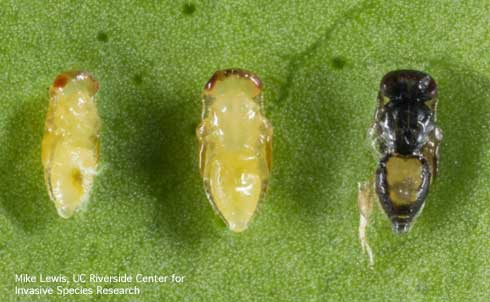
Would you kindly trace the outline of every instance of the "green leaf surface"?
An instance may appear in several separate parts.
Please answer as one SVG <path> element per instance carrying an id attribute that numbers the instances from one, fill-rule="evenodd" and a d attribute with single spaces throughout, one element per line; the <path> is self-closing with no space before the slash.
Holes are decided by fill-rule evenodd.
<path id="1" fill-rule="evenodd" d="M 488 301 L 490 297 L 490 1 L 256 1 L 2 1 L 0 7 L 0 236 L 0 301 L 408 301 Z M 371 269 L 358 241 L 357 183 L 371 177 L 377 164 L 365 135 L 372 120 L 379 81 L 387 71 L 411 68 L 429 72 L 439 84 L 439 126 L 444 130 L 439 177 L 432 186 L 424 211 L 407 236 L 394 236 L 383 212 L 378 206 L 369 233 L 377 264 Z M 198 171 L 197 142 L 193 131 L 200 119 L 200 94 L 204 84 L 215 70 L 237 66 L 257 73 L 263 81 L 267 115 L 274 127 L 273 169 L 268 193 L 247 232 L 232 234 L 217 218 L 206 199 Z M 49 99 L 47 89 L 58 73 L 73 69 L 89 70 L 99 81 L 98 108 L 102 121 L 101 165 L 87 209 L 68 221 L 59 217 L 46 191 L 39 151 Z M 39 274 L 178 274 L 186 277 L 182 284 L 138 284 L 142 292 L 139 296 L 15 296 L 14 287 L 30 285 L 15 283 L 15 273 Z"/>

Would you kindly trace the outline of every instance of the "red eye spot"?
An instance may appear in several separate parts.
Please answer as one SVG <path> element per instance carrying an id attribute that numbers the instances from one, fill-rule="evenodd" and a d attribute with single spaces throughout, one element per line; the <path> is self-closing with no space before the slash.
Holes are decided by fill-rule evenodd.
<path id="1" fill-rule="evenodd" d="M 57 77 L 54 82 L 53 85 L 54 88 L 62 88 L 67 84 L 69 79 L 68 78 L 66 75 L 61 75 Z"/>
<path id="2" fill-rule="evenodd" d="M 216 83 L 218 79 L 218 75 L 216 72 L 207 83 L 205 86 L 205 89 L 209 91 L 210 90 L 212 90 Z"/>

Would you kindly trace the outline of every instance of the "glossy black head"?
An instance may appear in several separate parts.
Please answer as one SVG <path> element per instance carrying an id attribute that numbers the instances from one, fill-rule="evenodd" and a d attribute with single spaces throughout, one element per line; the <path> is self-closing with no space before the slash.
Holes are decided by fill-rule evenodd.
<path id="1" fill-rule="evenodd" d="M 382 80 L 380 86 L 380 95 L 386 97 L 393 101 L 409 101 L 424 102 L 432 99 L 437 96 L 437 85 L 430 75 L 420 71 L 412 70 L 398 70 L 387 73 Z"/>

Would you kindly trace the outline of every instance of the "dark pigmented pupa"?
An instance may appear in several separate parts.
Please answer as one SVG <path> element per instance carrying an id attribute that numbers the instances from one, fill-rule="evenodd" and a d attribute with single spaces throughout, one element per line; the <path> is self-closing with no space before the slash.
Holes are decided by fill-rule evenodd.
<path id="1" fill-rule="evenodd" d="M 373 180 L 360 186 L 359 195 L 359 204 L 361 215 L 359 234 L 363 246 L 372 257 L 365 234 L 369 216 L 372 210 L 373 199 L 377 196 L 383 209 L 392 223 L 392 228 L 395 233 L 405 233 L 409 231 L 414 219 L 422 212 L 431 182 L 437 174 L 438 170 L 439 147 L 442 139 L 442 132 L 437 125 L 437 85 L 433 78 L 426 73 L 414 70 L 396 70 L 386 74 L 381 81 L 378 97 L 374 124 L 370 130 L 375 148 L 379 155 L 378 167 Z"/>

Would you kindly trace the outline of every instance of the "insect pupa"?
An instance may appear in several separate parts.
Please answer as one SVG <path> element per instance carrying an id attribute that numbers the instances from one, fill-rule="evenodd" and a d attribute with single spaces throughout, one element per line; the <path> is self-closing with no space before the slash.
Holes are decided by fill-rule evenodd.
<path id="1" fill-rule="evenodd" d="M 81 71 L 71 71 L 60 74 L 55 80 L 49 90 L 50 99 L 48 112 L 46 117 L 44 135 L 42 142 L 42 162 L 44 169 L 45 181 L 49 195 L 56 207 L 58 214 L 64 218 L 69 218 L 87 202 L 95 178 L 99 158 L 100 120 L 97 111 L 95 100 L 95 95 L 98 90 L 98 83 L 89 73 Z"/>
<path id="2" fill-rule="evenodd" d="M 216 72 L 205 86 L 202 96 L 202 121 L 196 131 L 200 145 L 199 162 L 205 190 L 208 199 L 216 212 L 225 222 L 231 231 L 238 232 L 245 231 L 267 189 L 271 168 L 272 146 L 272 126 L 264 115 L 261 82 L 257 76 L 249 72 L 238 69 L 229 69 Z"/>
<path id="3" fill-rule="evenodd" d="M 372 208 L 373 199 L 378 198 L 381 206 L 391 222 L 393 233 L 405 233 L 409 231 L 415 219 L 422 211 L 429 191 L 430 185 L 438 172 L 439 148 L 442 138 L 442 131 L 437 125 L 437 84 L 431 76 L 423 72 L 412 70 L 398 70 L 390 72 L 383 77 L 380 86 L 374 124 L 370 130 L 375 148 L 378 154 L 378 167 L 372 181 L 360 185 L 359 196 L 359 204 L 361 215 L 359 234 L 363 247 L 370 253 L 366 237 L 366 229 Z"/>

